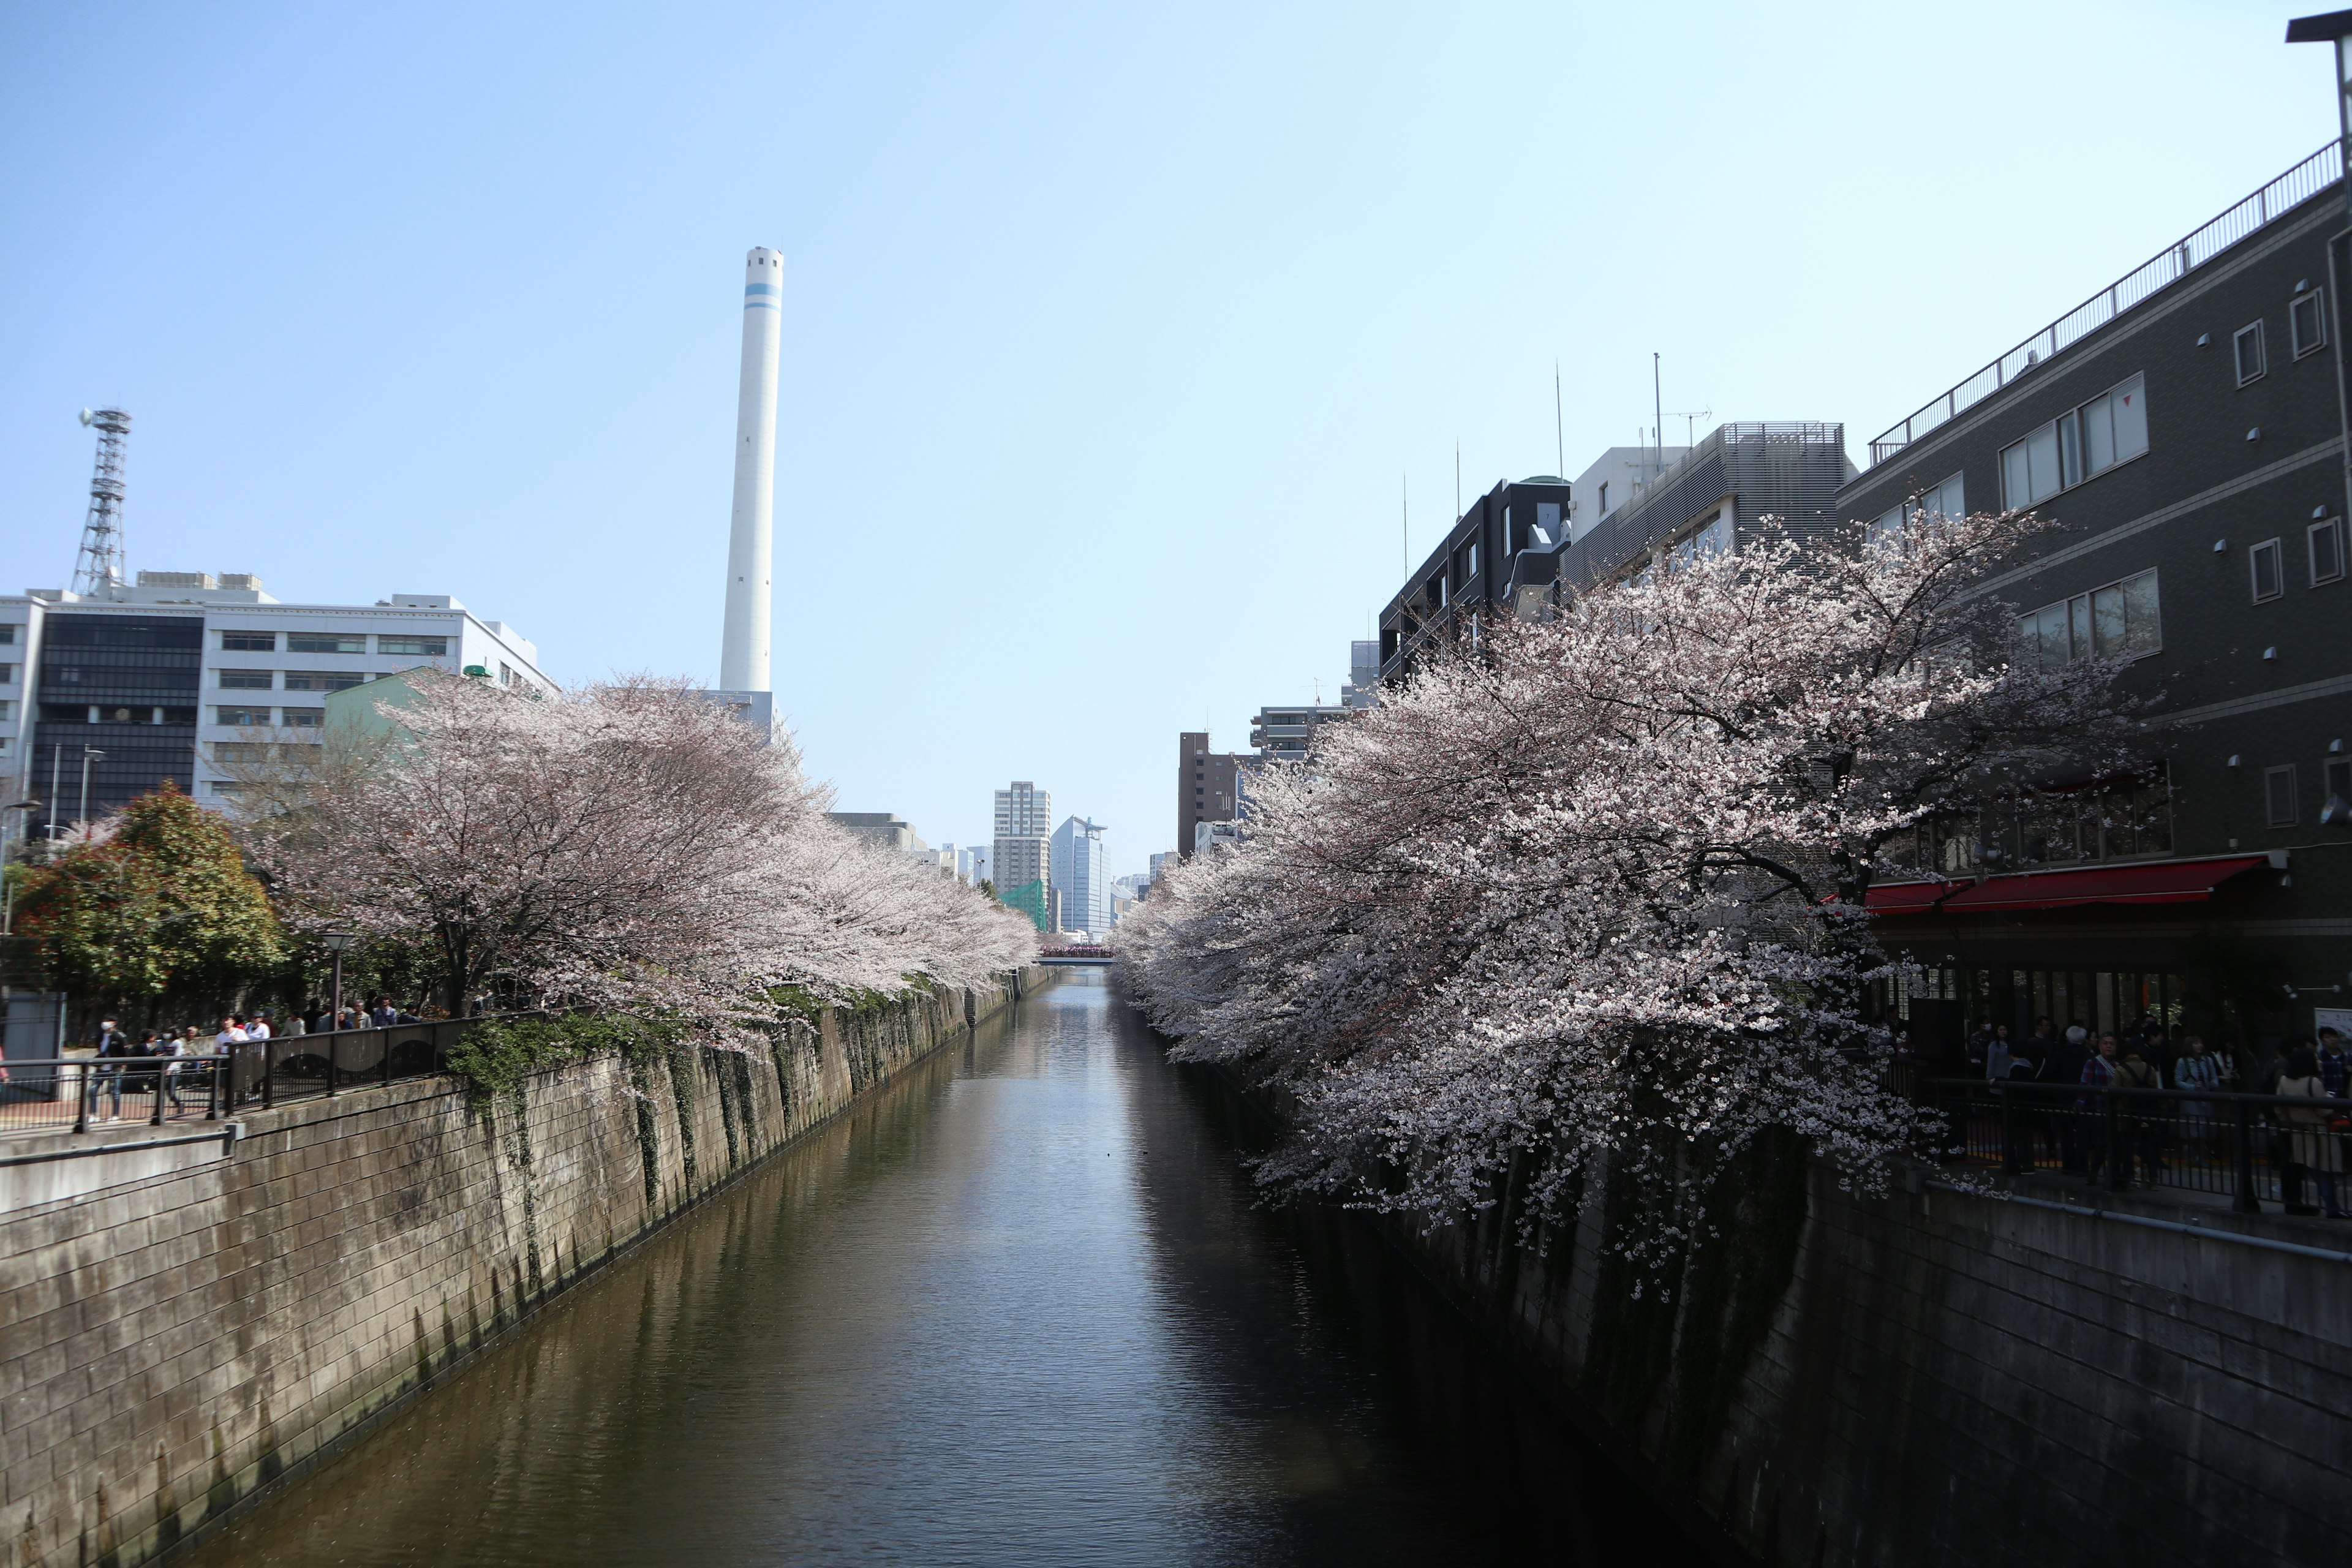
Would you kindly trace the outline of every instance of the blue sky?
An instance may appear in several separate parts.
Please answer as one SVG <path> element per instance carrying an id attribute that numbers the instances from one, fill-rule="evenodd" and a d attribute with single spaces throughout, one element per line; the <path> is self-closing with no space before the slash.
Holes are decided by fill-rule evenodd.
<path id="1" fill-rule="evenodd" d="M 559 679 L 642 670 L 716 679 L 744 251 L 763 243 L 786 253 L 775 617 L 777 701 L 845 809 L 898 810 L 931 841 L 985 838 L 991 788 L 1022 776 L 1104 824 L 1116 871 L 1172 843 L 1175 733 L 1207 722 L 1234 750 L 1257 703 L 1335 696 L 1352 639 L 1401 580 L 1400 479 L 1423 552 L 1451 513 L 1457 439 L 1467 492 L 1556 466 L 1552 367 L 1561 365 L 1569 468 L 1650 424 L 1650 353 L 1663 353 L 1666 409 L 1845 422 L 1851 447 L 2318 146 L 2334 132 L 2326 50 L 2280 43 L 2291 7 L 2042 2 L 1930 6 L 1040 6 L 14 5 L 0 13 L 0 571 L 8 591 L 69 578 L 91 449 L 75 411 L 112 400 L 134 413 L 127 532 L 132 568 L 258 572 L 280 598 L 370 602 L 394 592 L 446 592 L 532 636 Z"/>

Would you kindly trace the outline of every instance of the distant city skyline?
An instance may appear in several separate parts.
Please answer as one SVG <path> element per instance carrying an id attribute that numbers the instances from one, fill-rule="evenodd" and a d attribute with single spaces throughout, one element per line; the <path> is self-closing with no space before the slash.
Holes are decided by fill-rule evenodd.
<path id="1" fill-rule="evenodd" d="M 1265 705 L 1337 701 L 1358 641 L 1452 519 L 1460 497 L 1593 458 L 1723 420 L 1835 419 L 1860 443 L 2332 137 L 2326 51 L 2282 47 L 2283 11 L 2175 4 L 1988 4 L 1961 29 L 1940 15 L 1832 5 L 1790 18 L 1746 7 L 1207 10 L 717 8 L 700 18 L 534 8 L 11 10 L 0 16 L 0 185 L 14 239 L 0 262 L 0 594 L 69 582 L 92 460 L 83 405 L 133 413 L 123 532 L 130 568 L 213 572 L 258 561 L 289 602 L 371 605 L 389 585 L 448 593 L 527 626 L 559 682 L 646 671 L 718 685 L 747 250 L 782 253 L 774 557 L 774 708 L 843 811 L 895 811 L 933 842 L 986 843 L 983 791 L 1030 776 L 1102 823 L 1112 873 L 1140 872 L 1177 814 L 1168 742 L 1202 729 L 1233 752 Z M 1922 80 L 2016 83 L 2021 37 L 2065 75 L 2027 111 L 1958 118 L 1925 106 Z M 2015 210 L 2042 191 L 2031 233 L 1966 237 L 1921 195 L 1950 189 Z M 2111 146 L 2124 125 L 2132 146 L 2092 180 L 2053 181 L 2052 148 Z M 1072 603 L 1099 617 L 1086 639 L 1043 635 L 1067 623 Z M 2230 111 L 2170 112 L 2229 82 Z M 1672 59 L 1675 81 L 1610 65 Z"/>

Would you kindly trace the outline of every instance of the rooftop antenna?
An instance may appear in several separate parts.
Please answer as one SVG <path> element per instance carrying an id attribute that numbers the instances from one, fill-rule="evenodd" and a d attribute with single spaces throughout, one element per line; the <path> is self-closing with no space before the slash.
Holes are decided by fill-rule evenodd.
<path id="1" fill-rule="evenodd" d="M 82 409 L 79 419 L 85 427 L 95 426 L 100 432 L 90 490 L 90 500 L 73 581 L 75 592 L 82 595 L 111 597 L 127 584 L 122 536 L 123 479 L 126 440 L 131 423 L 129 414 L 116 409 Z"/>
<path id="2" fill-rule="evenodd" d="M 1561 387 L 1559 363 L 1555 362 L 1555 405 L 1557 458 L 1556 477 L 1565 479 L 1564 440 L 1564 423 L 1562 414 Z"/>
<path id="3" fill-rule="evenodd" d="M 1695 442 L 1695 422 L 1697 417 L 1712 417 L 1712 408 L 1697 411 L 1678 411 L 1670 416 L 1685 417 L 1686 421 L 1686 447 Z"/>

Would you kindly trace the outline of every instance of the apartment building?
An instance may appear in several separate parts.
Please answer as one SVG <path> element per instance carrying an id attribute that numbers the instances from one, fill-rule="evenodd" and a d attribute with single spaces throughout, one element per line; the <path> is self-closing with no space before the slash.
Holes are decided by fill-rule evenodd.
<path id="1" fill-rule="evenodd" d="M 1013 781 L 1008 788 L 993 792 L 993 836 L 989 865 L 993 888 L 1007 904 L 1027 912 L 1042 931 L 1058 929 L 1052 923 L 1051 875 L 1051 792 L 1038 788 L 1033 781 Z"/>
<path id="2" fill-rule="evenodd" d="M 314 742 L 324 731 L 326 696 L 383 675 L 425 666 L 470 673 L 528 695 L 552 689 L 532 643 L 503 622 L 483 620 L 448 595 L 395 595 L 367 606 L 279 603 L 251 575 L 141 572 L 135 584 L 98 598 L 49 588 L 0 598 L 0 771 L 15 797 L 30 795 L 45 802 L 36 831 L 80 813 L 83 764 L 89 758 L 88 807 L 93 817 L 170 782 L 205 805 L 220 805 L 237 788 L 229 773 L 251 745 Z"/>
<path id="3" fill-rule="evenodd" d="M 1210 751 L 1211 736 L 1207 731 L 1180 733 L 1180 746 L 1177 813 L 1179 855 L 1189 861 L 1206 825 L 1234 823 L 1238 814 L 1241 797 L 1241 766 L 1251 758 L 1240 753 L 1216 753 Z"/>
<path id="4" fill-rule="evenodd" d="M 1929 402 L 1870 444 L 1870 466 L 1838 494 L 1841 517 L 1893 538 L 1919 512 L 2031 507 L 2064 525 L 1990 579 L 2032 657 L 2053 662 L 2116 653 L 2134 660 L 2125 683 L 2155 710 L 2142 764 L 2126 775 L 2052 780 L 2043 797 L 1931 826 L 1914 852 L 1938 878 L 1874 891 L 1890 941 L 1929 966 L 1927 984 L 1891 1001 L 1922 1047 L 1946 1046 L 1972 1021 L 2118 1026 L 2149 1017 L 2210 1037 L 2270 1045 L 2352 1005 L 2352 586 L 2347 581 L 2346 378 L 2340 305 L 2347 281 L 2342 157 L 2334 142 Z"/>

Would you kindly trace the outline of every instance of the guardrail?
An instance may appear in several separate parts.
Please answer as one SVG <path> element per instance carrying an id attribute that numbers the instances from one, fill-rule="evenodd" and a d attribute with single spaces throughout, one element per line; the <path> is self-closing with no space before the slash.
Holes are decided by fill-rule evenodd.
<path id="1" fill-rule="evenodd" d="M 225 1051 L 174 1057 L 12 1058 L 1 1063 L 9 1076 L 0 1086 L 0 1131 L 88 1131 L 92 1126 L 133 1120 L 158 1126 L 194 1117 L 214 1121 L 238 1107 L 336 1095 L 346 1089 L 446 1073 L 450 1051 L 465 1030 L 486 1018 L 469 1018 L 297 1036 L 233 1045 Z"/>
<path id="2" fill-rule="evenodd" d="M 2078 1086 L 2032 1081 L 1934 1079 L 1918 1083 L 1916 1097 L 1943 1114 L 1938 1146 L 1926 1152 L 1944 1161 L 1995 1168 L 2011 1177 L 2038 1173 L 2078 1176 L 2086 1186 L 2170 1188 L 2227 1198 L 2237 1212 L 2258 1213 L 2266 1201 L 2295 1212 L 2315 1212 L 2325 1173 L 2337 1204 L 2352 1207 L 2352 1188 L 2344 1173 L 2352 1166 L 2352 1100 L 2271 1095 Z"/>
<path id="3" fill-rule="evenodd" d="M 1911 444 L 2200 266 L 2334 184 L 2344 173 L 2342 143 L 2333 138 L 2323 148 L 2171 246 L 1885 431 L 1869 444 L 1872 468 L 1890 459 Z"/>

